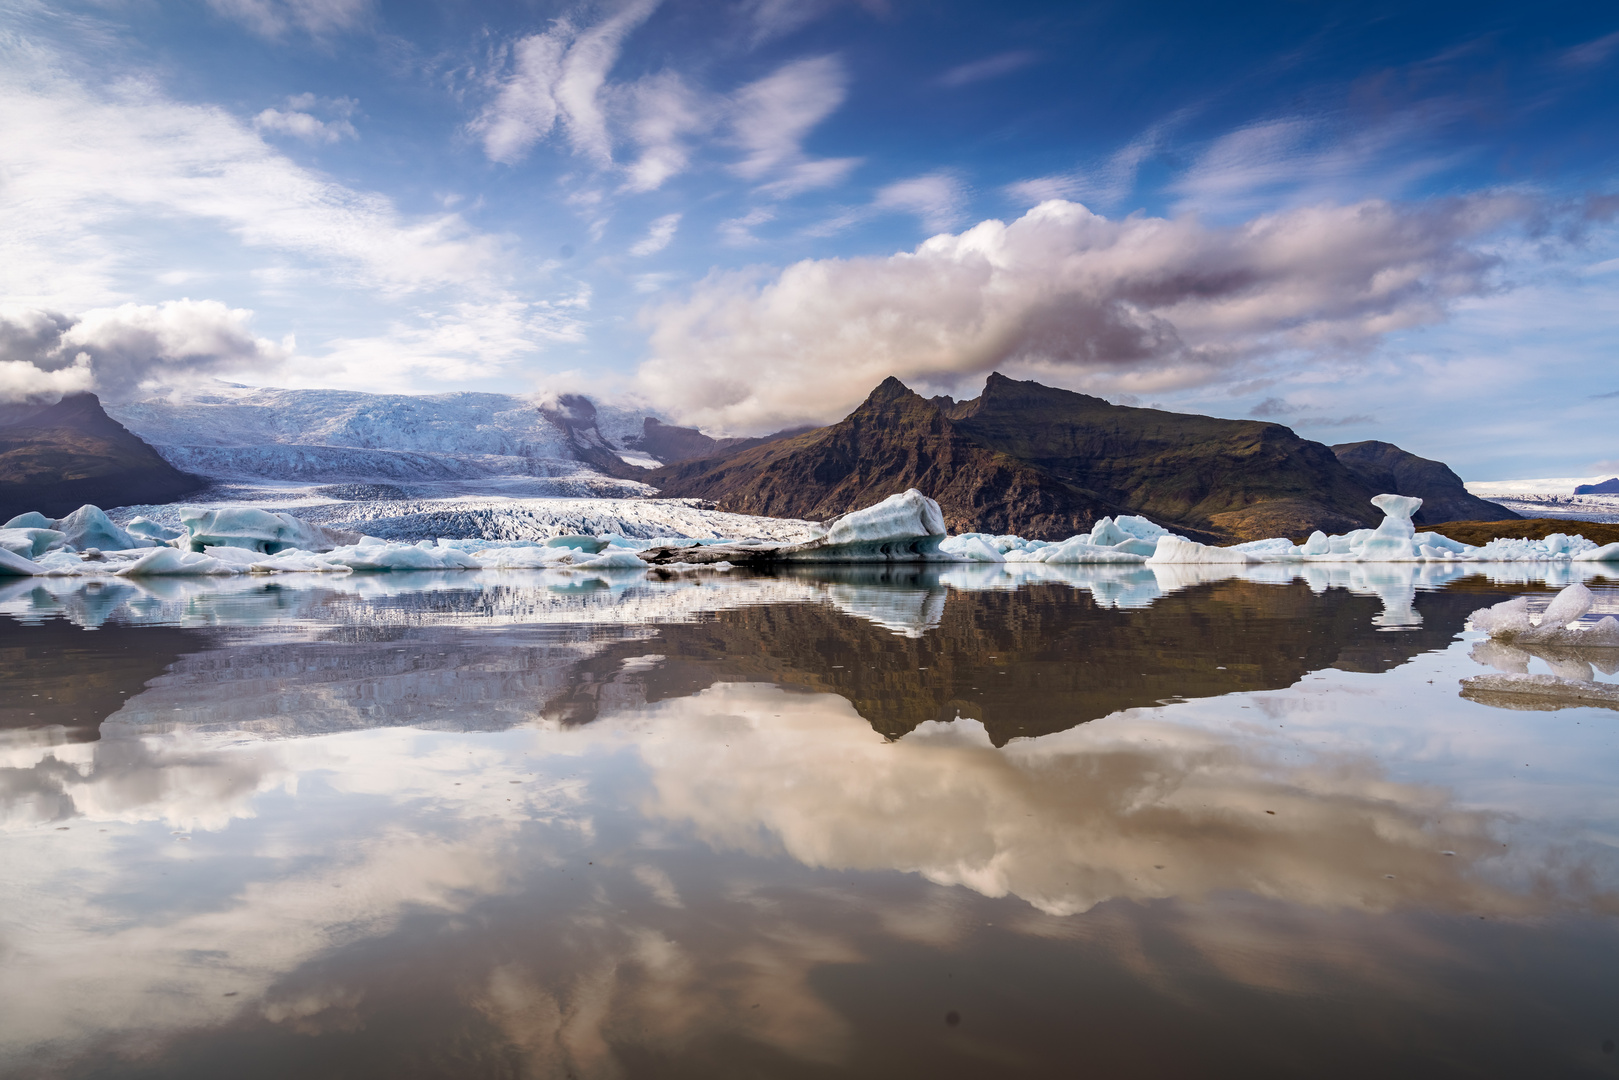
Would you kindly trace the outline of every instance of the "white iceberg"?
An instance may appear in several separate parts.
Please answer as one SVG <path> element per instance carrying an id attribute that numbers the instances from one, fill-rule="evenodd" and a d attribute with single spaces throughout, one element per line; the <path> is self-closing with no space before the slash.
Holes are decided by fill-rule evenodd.
<path id="1" fill-rule="evenodd" d="M 324 552 L 354 542 L 358 537 L 354 534 L 331 530 L 285 513 L 275 513 L 248 507 L 207 508 L 180 507 L 179 518 L 186 532 L 185 542 L 193 552 L 200 552 L 209 547 L 236 547 L 267 554 L 293 549 L 314 552 Z"/>
<path id="2" fill-rule="evenodd" d="M 1199 565 L 1242 565 L 1257 561 L 1246 552 L 1235 548 L 1226 548 L 1206 545 L 1189 540 L 1171 537 L 1159 539 L 1154 555 L 1144 561 L 1149 565 L 1194 564 Z"/>
<path id="3" fill-rule="evenodd" d="M 1527 597 L 1520 597 L 1474 612 L 1468 621 L 1473 629 L 1489 634 L 1492 639 L 1510 643 L 1577 646 L 1583 648 L 1619 648 L 1619 621 L 1610 615 L 1589 626 L 1576 625 L 1589 611 L 1596 599 L 1585 585 L 1576 582 L 1562 589 L 1552 600 L 1538 622 L 1531 619 Z"/>
<path id="4" fill-rule="evenodd" d="M 103 551 L 128 550 L 133 548 L 154 546 L 151 540 L 136 538 L 112 522 L 100 508 L 87 504 L 55 523 L 53 528 L 64 534 L 64 546 L 80 551 L 93 548 Z"/>
<path id="5" fill-rule="evenodd" d="M 46 568 L 30 559 L 0 546 L 0 576 L 37 576 L 46 573 Z"/>
<path id="6" fill-rule="evenodd" d="M 62 547 L 65 542 L 65 534 L 51 527 L 0 527 L 0 548 L 27 559 L 36 559 L 49 551 Z"/>

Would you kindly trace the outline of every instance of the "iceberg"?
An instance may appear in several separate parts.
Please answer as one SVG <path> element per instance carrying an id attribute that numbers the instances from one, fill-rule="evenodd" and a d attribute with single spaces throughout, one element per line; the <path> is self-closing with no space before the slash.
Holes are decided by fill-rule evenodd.
<path id="1" fill-rule="evenodd" d="M 31 511 L 14 517 L 0 527 L 6 529 L 55 528 L 55 521 L 36 511 Z"/>
<path id="2" fill-rule="evenodd" d="M 0 528 L 0 548 L 27 559 L 36 559 L 49 551 L 62 547 L 65 541 L 65 533 L 51 528 L 32 527 Z"/>
<path id="3" fill-rule="evenodd" d="M 156 548 L 133 563 L 126 565 L 115 571 L 116 575 L 128 577 L 182 575 L 186 576 L 235 574 L 244 572 L 245 568 L 199 552 L 182 551 L 171 547 Z"/>
<path id="4" fill-rule="evenodd" d="M 1619 648 L 1619 620 L 1610 615 L 1587 627 L 1575 626 L 1589 611 L 1596 599 L 1586 586 L 1576 582 L 1562 589 L 1549 604 L 1538 623 L 1531 619 L 1527 597 L 1520 597 L 1474 612 L 1468 621 L 1472 628 L 1486 633 L 1494 640 L 1515 644 L 1560 645 L 1584 648 Z"/>
<path id="5" fill-rule="evenodd" d="M 1149 565 L 1190 564 L 1225 564 L 1242 565 L 1257 561 L 1246 552 L 1235 548 L 1223 548 L 1172 537 L 1166 537 L 1159 540 L 1154 555 L 1144 561 Z"/>
<path id="6" fill-rule="evenodd" d="M 238 547 L 269 555 L 293 548 L 310 552 L 323 552 L 358 541 L 358 535 L 316 525 L 286 513 L 275 513 L 247 507 L 229 507 L 211 510 L 194 507 L 180 507 L 179 516 L 186 533 L 186 543 L 193 552 L 201 552 L 209 547 Z"/>
<path id="7" fill-rule="evenodd" d="M 63 546 L 80 551 L 93 548 L 103 551 L 114 551 L 154 546 L 152 541 L 136 538 L 112 522 L 102 510 L 95 506 L 86 504 L 55 523 L 54 528 L 64 535 Z"/>
<path id="8" fill-rule="evenodd" d="M 42 575 L 47 572 L 46 568 L 28 558 L 0 546 L 0 576 L 35 576 Z"/>

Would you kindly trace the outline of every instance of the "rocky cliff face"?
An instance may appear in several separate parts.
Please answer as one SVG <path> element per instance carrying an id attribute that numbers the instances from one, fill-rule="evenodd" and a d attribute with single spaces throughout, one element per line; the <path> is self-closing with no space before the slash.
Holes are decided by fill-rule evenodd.
<path id="1" fill-rule="evenodd" d="M 1420 525 L 1433 525 L 1455 521 L 1516 521 L 1520 516 L 1500 505 L 1477 497 L 1468 492 L 1459 476 L 1442 462 L 1422 458 L 1387 442 L 1364 441 L 1337 445 L 1331 448 L 1336 457 L 1369 486 L 1379 491 L 1418 496 L 1424 500 L 1422 508 L 1412 519 Z"/>
<path id="2" fill-rule="evenodd" d="M 680 463 L 647 475 L 667 495 L 704 497 L 733 512 L 821 519 L 869 504 L 911 486 L 938 500 L 952 531 L 1014 532 L 1034 538 L 1057 539 L 1085 530 L 1098 516 L 1137 512 L 1195 538 L 1225 542 L 1281 535 L 1303 535 L 1316 528 L 1336 533 L 1376 523 L 1369 497 L 1378 493 L 1336 458 L 1330 449 L 1277 424 L 1223 419 L 1117 406 L 1094 397 L 992 375 L 981 397 L 958 403 L 948 398 L 924 399 L 890 377 L 857 410 L 838 424 L 744 451 Z"/>
<path id="3" fill-rule="evenodd" d="M 12 419 L 11 423 L 0 428 L 0 522 L 33 509 L 52 517 L 63 517 L 87 502 L 106 507 L 174 501 L 204 486 L 200 480 L 173 467 L 152 448 L 108 416 L 94 394 L 78 394 Z"/>

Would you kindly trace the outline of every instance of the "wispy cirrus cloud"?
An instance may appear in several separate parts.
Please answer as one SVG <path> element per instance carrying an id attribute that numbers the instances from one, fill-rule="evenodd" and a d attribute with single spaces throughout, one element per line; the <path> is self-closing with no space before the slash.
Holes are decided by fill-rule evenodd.
<path id="1" fill-rule="evenodd" d="M 373 14 L 371 0 L 207 0 L 208 6 L 219 14 L 240 23 L 255 33 L 268 38 L 280 38 L 295 28 L 315 37 L 324 37 L 335 33 L 359 29 L 369 21 Z"/>
<path id="2" fill-rule="evenodd" d="M 657 219 L 651 224 L 645 237 L 630 248 L 630 254 L 639 257 L 644 257 L 657 253 L 667 247 L 674 237 L 683 215 L 679 213 L 670 213 Z"/>
<path id="3" fill-rule="evenodd" d="M 1037 63 L 1041 58 L 1040 54 L 1032 50 L 1013 50 L 1002 52 L 951 68 L 938 78 L 938 83 L 948 87 L 959 87 L 1000 77 Z"/>
<path id="4" fill-rule="evenodd" d="M 760 190 L 774 197 L 783 198 L 813 189 L 837 185 L 860 161 L 856 158 L 815 159 L 807 156 L 802 145 L 810 132 L 842 105 L 847 93 L 848 76 L 840 60 L 830 55 L 789 62 L 768 76 L 739 88 L 731 98 L 730 127 L 733 141 L 744 154 L 731 170 L 743 179 L 760 183 Z"/>

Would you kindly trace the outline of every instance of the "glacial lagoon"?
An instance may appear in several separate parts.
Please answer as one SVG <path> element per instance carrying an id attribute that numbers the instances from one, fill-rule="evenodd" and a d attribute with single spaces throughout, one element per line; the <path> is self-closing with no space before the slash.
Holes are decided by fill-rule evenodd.
<path id="1" fill-rule="evenodd" d="M 1472 611 L 1523 595 L 1538 609 L 1576 580 L 1597 596 L 1590 620 L 1619 611 L 1619 574 L 1598 564 L 1234 566 L 820 566 L 769 573 L 481 571 L 215 578 L 17 578 L 0 588 L 0 1072 L 9 1077 L 524 1077 L 1619 1076 L 1619 712 L 1556 699 L 1465 697 L 1462 681 L 1495 669 L 1619 683 L 1619 657 L 1505 647 L 1464 628 Z"/>

